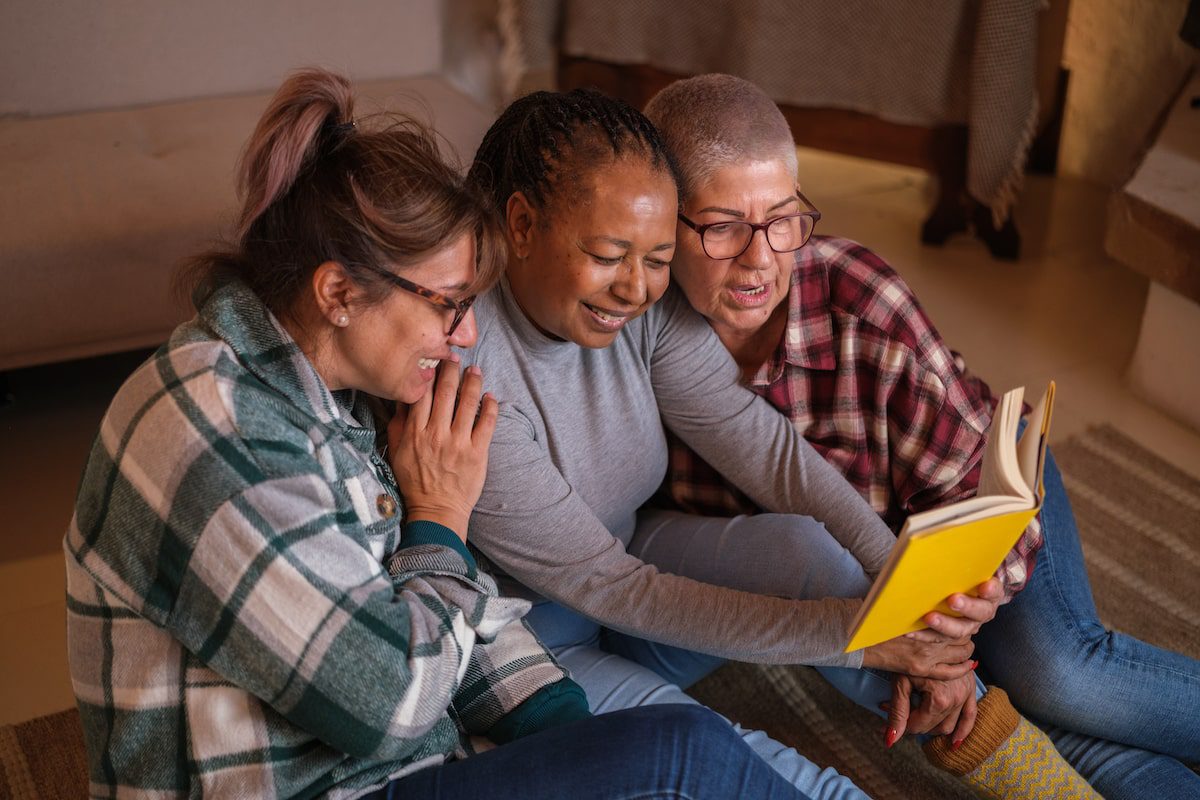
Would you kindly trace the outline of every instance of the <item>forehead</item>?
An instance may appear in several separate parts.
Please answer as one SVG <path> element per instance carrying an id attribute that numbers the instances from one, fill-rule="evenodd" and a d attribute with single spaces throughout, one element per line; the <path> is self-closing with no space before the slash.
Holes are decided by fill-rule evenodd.
<path id="1" fill-rule="evenodd" d="M 648 218 L 661 217 L 673 228 L 678 202 L 677 188 L 666 169 L 656 168 L 646 159 L 626 157 L 595 167 L 580 177 L 580 190 L 574 199 L 563 203 L 559 216 L 579 220 L 606 218 Z"/>
<path id="2" fill-rule="evenodd" d="M 712 204 L 732 207 L 759 199 L 766 199 L 774 202 L 786 198 L 796 187 L 796 177 L 790 164 L 781 159 L 745 160 L 726 165 L 714 171 L 706 182 L 692 193 L 689 205 L 702 207 Z"/>
<path id="3" fill-rule="evenodd" d="M 397 272 L 409 280 L 435 290 L 443 290 L 464 287 L 473 280 L 475 273 L 475 241 L 472 235 L 464 233 L 444 247 L 428 255 L 417 262 Z"/>

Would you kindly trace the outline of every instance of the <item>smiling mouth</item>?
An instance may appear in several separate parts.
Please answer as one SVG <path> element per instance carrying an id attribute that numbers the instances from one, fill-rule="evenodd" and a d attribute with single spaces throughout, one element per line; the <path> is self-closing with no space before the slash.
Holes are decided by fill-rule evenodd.
<path id="1" fill-rule="evenodd" d="M 630 314 L 620 314 L 598 308 L 587 303 L 582 303 L 586 309 L 588 309 L 596 320 L 604 327 L 611 330 L 619 329 L 629 318 Z"/>
<path id="2" fill-rule="evenodd" d="M 420 369 L 435 369 L 440 363 L 441 359 L 424 358 L 418 359 L 418 365 Z"/>

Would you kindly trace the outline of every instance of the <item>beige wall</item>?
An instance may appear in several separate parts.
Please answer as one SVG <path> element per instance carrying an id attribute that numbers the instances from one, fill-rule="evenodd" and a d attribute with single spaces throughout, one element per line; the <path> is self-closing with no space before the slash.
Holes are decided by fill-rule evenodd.
<path id="1" fill-rule="evenodd" d="M 293 68 L 314 64 L 340 70 L 357 80 L 408 76 L 439 71 L 442 54 L 442 0 L 85 0 L 0 0 L 0 114 L 51 114 L 236 93 L 269 91 Z"/>
<path id="2" fill-rule="evenodd" d="M 1071 72 L 1059 157 L 1059 171 L 1115 187 L 1123 184 L 1132 174 L 1155 131 L 1161 114 L 1169 106 L 1197 58 L 1197 52 L 1178 37 L 1188 0 L 1072 0 L 1063 59 Z"/>

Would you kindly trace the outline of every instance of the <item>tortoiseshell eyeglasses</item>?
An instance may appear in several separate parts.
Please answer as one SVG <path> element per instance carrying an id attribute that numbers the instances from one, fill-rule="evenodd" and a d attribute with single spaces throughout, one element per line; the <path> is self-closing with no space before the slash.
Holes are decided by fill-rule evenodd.
<path id="1" fill-rule="evenodd" d="M 460 325 L 476 299 L 476 295 L 471 295 L 461 300 L 456 300 L 441 293 L 427 288 L 408 280 L 380 267 L 370 266 L 371 270 L 403 290 L 418 296 L 424 299 L 433 305 L 452 312 L 449 328 L 445 332 L 445 336 L 451 336 Z"/>

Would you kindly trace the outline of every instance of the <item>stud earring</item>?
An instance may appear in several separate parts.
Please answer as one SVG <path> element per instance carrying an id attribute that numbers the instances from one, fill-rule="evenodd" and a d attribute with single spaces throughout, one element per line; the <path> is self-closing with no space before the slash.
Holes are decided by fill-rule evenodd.
<path id="1" fill-rule="evenodd" d="M 338 315 L 335 319 L 335 324 L 339 327 L 347 327 L 349 324 L 349 316 L 344 312 Z"/>

